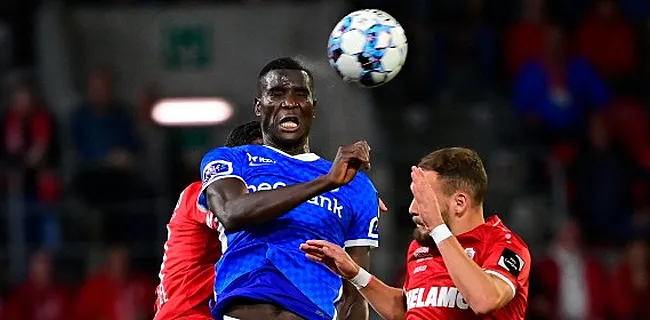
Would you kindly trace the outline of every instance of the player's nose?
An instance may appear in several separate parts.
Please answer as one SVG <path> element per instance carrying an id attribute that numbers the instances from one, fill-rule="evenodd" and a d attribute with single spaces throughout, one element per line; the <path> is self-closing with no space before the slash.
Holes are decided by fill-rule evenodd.
<path id="1" fill-rule="evenodd" d="M 409 209 L 409 213 L 412 215 L 418 215 L 417 204 L 415 201 L 415 199 L 413 199 L 410 204 Z"/>
<path id="2" fill-rule="evenodd" d="M 288 95 L 287 93 L 285 100 L 281 105 L 282 107 L 291 108 L 295 108 L 300 106 L 300 105 L 299 101 L 294 93 L 289 93 Z"/>

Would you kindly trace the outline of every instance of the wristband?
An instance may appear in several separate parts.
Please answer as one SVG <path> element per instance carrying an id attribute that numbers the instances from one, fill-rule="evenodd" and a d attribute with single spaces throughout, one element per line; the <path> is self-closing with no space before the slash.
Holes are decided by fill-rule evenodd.
<path id="1" fill-rule="evenodd" d="M 369 272 L 362 268 L 360 268 L 358 274 L 354 277 L 348 280 L 358 289 L 360 289 L 366 287 L 369 283 L 373 277 Z"/>
<path id="2" fill-rule="evenodd" d="M 437 245 L 444 240 L 448 238 L 453 236 L 453 235 L 449 229 L 446 224 L 442 224 L 435 227 L 431 232 L 430 230 L 429 234 Z"/>

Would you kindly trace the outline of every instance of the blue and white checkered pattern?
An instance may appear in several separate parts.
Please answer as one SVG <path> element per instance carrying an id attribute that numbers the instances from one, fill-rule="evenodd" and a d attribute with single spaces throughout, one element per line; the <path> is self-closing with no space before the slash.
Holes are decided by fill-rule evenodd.
<path id="1" fill-rule="evenodd" d="M 229 284 L 239 277 L 262 266 L 268 260 L 307 297 L 329 315 L 334 316 L 334 305 L 342 285 L 341 279 L 322 265 L 308 260 L 299 248 L 300 244 L 311 239 L 323 239 L 342 246 L 378 246 L 378 200 L 376 190 L 367 176 L 360 172 L 350 184 L 313 198 L 284 215 L 269 222 L 251 227 L 243 231 L 225 234 L 225 253 L 215 267 L 216 271 L 215 291 L 218 297 Z M 245 182 L 250 192 L 273 189 L 306 182 L 328 173 L 332 163 L 313 154 L 292 156 L 267 146 L 250 145 L 232 148 L 217 148 L 207 153 L 201 164 L 201 173 L 204 189 L 212 182 L 225 178 L 236 178 Z M 199 203 L 207 208 L 205 196 L 201 195 Z"/>

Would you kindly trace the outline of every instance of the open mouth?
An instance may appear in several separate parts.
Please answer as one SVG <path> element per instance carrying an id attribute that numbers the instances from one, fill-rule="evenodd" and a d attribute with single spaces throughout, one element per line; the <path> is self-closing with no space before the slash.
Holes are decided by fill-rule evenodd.
<path id="1" fill-rule="evenodd" d="M 280 120 L 279 126 L 283 131 L 292 132 L 297 130 L 299 126 L 299 118 L 294 116 L 289 116 Z"/>

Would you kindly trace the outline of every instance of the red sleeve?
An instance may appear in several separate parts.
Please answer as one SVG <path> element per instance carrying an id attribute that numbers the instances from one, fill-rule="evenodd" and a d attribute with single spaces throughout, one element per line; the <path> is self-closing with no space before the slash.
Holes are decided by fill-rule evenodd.
<path id="1" fill-rule="evenodd" d="M 523 287 L 528 283 L 529 279 L 531 260 L 529 250 L 522 240 L 511 233 L 504 233 L 500 231 L 498 237 L 489 243 L 489 247 L 486 248 L 487 255 L 481 266 L 486 272 L 503 280 L 511 287 L 515 294 L 519 288 Z"/>
<path id="2" fill-rule="evenodd" d="M 189 219 L 199 224 L 204 225 L 211 229 L 216 230 L 218 226 L 218 221 L 212 212 L 198 203 L 198 199 L 201 193 L 202 186 L 201 182 L 194 182 L 187 187 L 181 194 L 175 211 L 183 210 Z"/>

